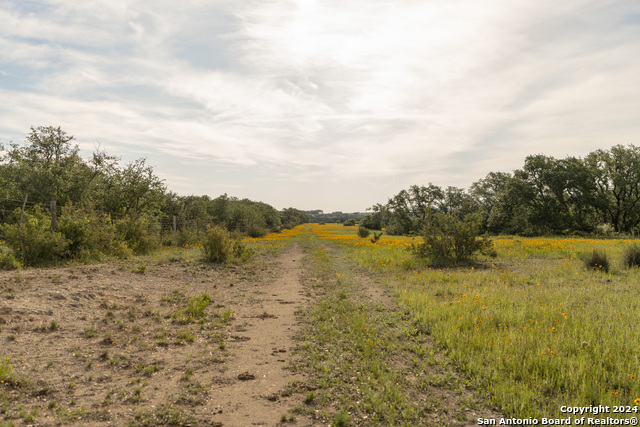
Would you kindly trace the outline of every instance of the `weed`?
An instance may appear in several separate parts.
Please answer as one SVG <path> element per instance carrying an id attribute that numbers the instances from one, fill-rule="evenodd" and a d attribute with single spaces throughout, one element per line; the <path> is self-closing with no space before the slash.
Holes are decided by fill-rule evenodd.
<path id="1" fill-rule="evenodd" d="M 180 324 L 187 324 L 204 318 L 206 309 L 210 303 L 211 298 L 207 294 L 203 294 L 197 297 L 190 298 L 187 304 L 184 308 L 178 310 L 174 315 L 174 321 Z"/>
<path id="2" fill-rule="evenodd" d="M 633 244 L 626 246 L 623 252 L 623 264 L 628 268 L 636 267 L 640 267 L 640 245 L 637 243 L 633 243 Z"/>
<path id="3" fill-rule="evenodd" d="M 591 253 L 585 257 L 583 261 L 586 270 L 588 269 L 605 272 L 609 272 L 610 265 L 608 256 L 606 252 L 597 249 L 593 249 Z"/>
<path id="4" fill-rule="evenodd" d="M 191 332 L 183 330 L 178 330 L 177 333 L 177 339 L 176 343 L 181 344 L 194 342 L 194 336 Z"/>
<path id="5" fill-rule="evenodd" d="M 230 257 L 231 251 L 231 241 L 229 233 L 226 229 L 216 226 L 208 228 L 203 244 L 203 249 L 206 261 L 212 263 L 224 263 Z"/>
<path id="6" fill-rule="evenodd" d="M 7 356 L 8 357 L 4 357 L 4 360 L 0 359 L 0 381 L 4 382 L 7 381 L 15 379 L 13 373 L 12 375 L 13 367 L 10 363 L 11 359 Z"/>

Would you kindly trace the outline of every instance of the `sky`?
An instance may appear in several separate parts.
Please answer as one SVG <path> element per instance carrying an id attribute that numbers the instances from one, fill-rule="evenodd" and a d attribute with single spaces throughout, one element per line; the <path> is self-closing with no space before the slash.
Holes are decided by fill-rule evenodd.
<path id="1" fill-rule="evenodd" d="M 0 143 L 23 143 L 32 126 L 59 126 L 76 140 L 86 158 L 98 147 L 128 163 L 144 156 L 170 190 L 181 195 L 227 195 L 270 203 L 273 207 L 346 212 L 364 211 L 414 184 L 467 187 L 493 171 L 510 172 L 523 166 L 526 155 L 543 154 L 554 157 L 583 156 L 599 148 L 640 143 L 640 3 L 636 0 L 317 0 L 86 0 L 0 0 Z"/>

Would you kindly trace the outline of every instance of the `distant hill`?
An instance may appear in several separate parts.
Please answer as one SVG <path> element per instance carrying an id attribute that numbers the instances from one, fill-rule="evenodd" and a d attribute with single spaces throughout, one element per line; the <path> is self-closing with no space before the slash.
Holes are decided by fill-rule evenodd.
<path id="1" fill-rule="evenodd" d="M 349 219 L 354 219 L 358 221 L 362 220 L 369 213 L 360 212 L 348 213 L 344 213 L 339 211 L 330 213 L 325 213 L 321 210 L 311 210 L 309 211 L 304 211 L 308 216 L 312 223 L 342 223 Z"/>

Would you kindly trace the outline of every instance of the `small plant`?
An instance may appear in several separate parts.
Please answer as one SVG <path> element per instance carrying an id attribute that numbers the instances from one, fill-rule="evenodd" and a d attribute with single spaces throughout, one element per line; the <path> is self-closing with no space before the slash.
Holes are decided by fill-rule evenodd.
<path id="1" fill-rule="evenodd" d="M 231 239 L 228 231 L 221 227 L 217 226 L 213 226 L 208 228 L 203 244 L 203 248 L 206 261 L 212 263 L 223 263 L 227 261 L 231 254 Z"/>
<path id="2" fill-rule="evenodd" d="M 623 253 L 623 264 L 628 268 L 636 267 L 640 267 L 640 244 L 634 243 L 625 247 Z"/>
<path id="3" fill-rule="evenodd" d="M 53 320 L 51 320 L 49 325 L 49 329 L 50 331 L 54 331 L 58 329 L 59 327 L 59 325 L 57 321 Z"/>
<path id="4" fill-rule="evenodd" d="M 347 411 L 345 411 L 343 407 L 337 412 L 335 413 L 333 417 L 332 424 L 330 425 L 337 427 L 345 427 L 351 425 L 351 421 Z"/>
<path id="5" fill-rule="evenodd" d="M 177 311 L 174 315 L 174 320 L 179 323 L 182 324 L 190 323 L 204 318 L 206 309 L 210 303 L 211 298 L 207 294 L 203 294 L 197 297 L 190 298 L 187 304 L 187 306 Z"/>
<path id="6" fill-rule="evenodd" d="M 312 404 L 315 398 L 315 393 L 312 391 L 306 395 L 304 400 L 303 401 L 304 403 L 308 405 Z"/>
<path id="7" fill-rule="evenodd" d="M 144 265 L 140 265 L 136 270 L 135 272 L 139 274 L 145 274 L 146 268 L 146 266 Z"/>
<path id="8" fill-rule="evenodd" d="M 358 226 L 357 231 L 358 236 L 361 238 L 368 238 L 371 233 L 371 231 L 367 228 L 363 226 Z"/>
<path id="9" fill-rule="evenodd" d="M 97 336 L 97 330 L 96 326 L 88 326 L 84 328 L 84 335 L 88 338 L 92 338 L 96 336 Z"/>
<path id="10" fill-rule="evenodd" d="M 0 248 L 0 270 L 15 270 L 20 268 L 20 263 L 15 258 L 14 254 L 10 252 L 5 252 L 4 249 Z"/>
<path id="11" fill-rule="evenodd" d="M 12 373 L 13 367 L 10 363 L 10 358 L 5 356 L 4 360 L 0 360 L 0 380 L 3 381 L 12 380 L 14 377 Z"/>
<path id="12" fill-rule="evenodd" d="M 190 343 L 194 341 L 194 336 L 191 332 L 183 330 L 178 330 L 177 335 L 177 343 L 182 345 L 185 341 L 186 342 Z"/>
<path id="13" fill-rule="evenodd" d="M 608 257 L 606 252 L 594 249 L 591 253 L 584 258 L 583 262 L 586 270 L 588 269 L 605 272 L 609 272 L 610 265 Z"/>

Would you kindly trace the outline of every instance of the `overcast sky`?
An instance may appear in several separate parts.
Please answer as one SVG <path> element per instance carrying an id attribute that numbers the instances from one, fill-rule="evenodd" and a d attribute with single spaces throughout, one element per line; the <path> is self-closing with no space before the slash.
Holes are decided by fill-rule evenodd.
<path id="1" fill-rule="evenodd" d="M 636 0 L 469 0 L 193 0 L 180 2 L 173 0 L 0 0 L 0 142 L 23 142 L 31 126 L 57 126 L 74 136 L 87 157 L 97 144 L 126 163 L 144 156 L 171 190 L 183 195 L 228 195 L 265 202 L 279 208 L 361 211 L 414 184 L 467 187 L 491 171 L 510 171 L 522 167 L 525 156 L 540 153 L 556 157 L 583 156 L 598 148 L 640 143 L 640 2 Z"/>

